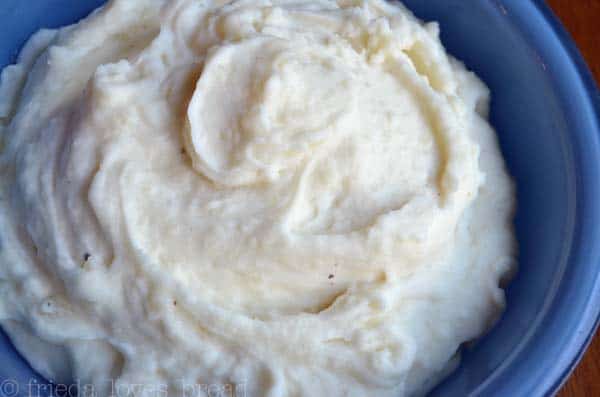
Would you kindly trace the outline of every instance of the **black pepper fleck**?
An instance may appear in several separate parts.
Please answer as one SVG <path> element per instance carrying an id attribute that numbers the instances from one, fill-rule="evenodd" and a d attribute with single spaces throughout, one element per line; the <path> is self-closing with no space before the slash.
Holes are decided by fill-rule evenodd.
<path id="1" fill-rule="evenodd" d="M 333 279 L 334 277 L 334 275 L 333 274 L 329 274 L 328 279 Z"/>
<path id="2" fill-rule="evenodd" d="M 88 253 L 84 253 L 83 257 L 84 261 L 88 261 L 91 256 L 92 255 Z"/>

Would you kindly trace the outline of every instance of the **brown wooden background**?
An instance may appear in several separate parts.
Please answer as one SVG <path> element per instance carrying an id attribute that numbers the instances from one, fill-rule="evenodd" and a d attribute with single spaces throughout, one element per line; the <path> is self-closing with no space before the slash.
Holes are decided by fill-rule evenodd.
<path id="1" fill-rule="evenodd" d="M 600 0 L 547 0 L 547 2 L 569 31 L 577 43 L 590 68 L 596 77 L 596 81 L 600 83 Z M 600 333 L 594 340 L 580 364 L 558 395 L 560 397 L 600 397 Z"/>

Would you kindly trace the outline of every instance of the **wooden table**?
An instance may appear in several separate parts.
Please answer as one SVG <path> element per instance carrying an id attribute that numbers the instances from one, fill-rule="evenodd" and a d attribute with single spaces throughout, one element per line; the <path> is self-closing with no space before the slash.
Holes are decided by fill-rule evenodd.
<path id="1" fill-rule="evenodd" d="M 546 0 L 574 38 L 587 61 L 598 82 L 600 82 L 600 0 Z M 598 334 L 578 367 L 558 395 L 560 397 L 600 397 L 600 334 Z"/>

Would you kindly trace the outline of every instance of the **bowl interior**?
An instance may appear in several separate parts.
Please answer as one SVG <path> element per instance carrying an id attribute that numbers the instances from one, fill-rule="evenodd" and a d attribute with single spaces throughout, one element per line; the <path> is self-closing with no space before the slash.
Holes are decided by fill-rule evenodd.
<path id="1" fill-rule="evenodd" d="M 507 311 L 496 327 L 472 348 L 465 350 L 461 367 L 431 394 L 435 396 L 494 395 L 541 395 L 556 387 L 584 345 L 598 311 L 598 305 L 589 303 L 598 296 L 598 260 L 600 253 L 590 242 L 598 235 L 599 216 L 591 198 L 600 196 L 597 179 L 599 158 L 596 113 L 588 93 L 591 89 L 571 48 L 561 42 L 561 31 L 536 1 L 512 0 L 477 1 L 473 0 L 404 0 L 405 5 L 423 19 L 440 21 L 442 39 L 449 52 L 463 61 L 487 83 L 492 93 L 491 122 L 496 129 L 507 164 L 516 181 L 518 193 L 516 228 L 520 251 L 519 272 L 507 289 Z M 40 27 L 55 27 L 74 22 L 101 4 L 103 0 L 25 2 L 18 0 L 3 0 L 0 9 L 0 67 L 11 63 L 27 37 Z M 34 375 L 14 350 L 4 335 L 0 335 L 0 377 L 27 381 Z"/>
<path id="2" fill-rule="evenodd" d="M 522 343 L 532 336 L 547 307 L 552 301 L 567 266 L 572 239 L 575 216 L 575 173 L 569 127 L 551 78 L 542 61 L 506 10 L 494 2 L 452 1 L 427 1 L 409 0 L 404 3 L 424 20 L 436 20 L 440 22 L 443 42 L 449 52 L 463 61 L 485 81 L 492 93 L 491 115 L 490 120 L 497 132 L 507 165 L 517 184 L 518 204 L 515 222 L 519 248 L 519 272 L 507 289 L 507 309 L 502 319 L 492 331 L 472 349 L 464 352 L 462 365 L 455 374 L 434 391 L 434 395 L 465 395 L 475 391 L 513 354 L 526 345 Z M 516 372 L 510 382 L 518 383 L 516 377 Z"/>

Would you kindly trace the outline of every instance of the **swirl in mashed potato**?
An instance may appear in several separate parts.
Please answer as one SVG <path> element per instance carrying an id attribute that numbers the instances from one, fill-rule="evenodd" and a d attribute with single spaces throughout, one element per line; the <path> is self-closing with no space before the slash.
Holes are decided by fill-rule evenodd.
<path id="1" fill-rule="evenodd" d="M 77 25 L 35 34 L 21 54 L 18 64 L 4 69 L 0 89 L 0 131 L 3 145 L 0 161 L 0 320 L 17 347 L 41 374 L 59 383 L 75 379 L 93 384 L 106 395 L 117 385 L 166 385 L 175 396 L 187 384 L 239 384 L 249 396 L 406 396 L 423 394 L 452 369 L 460 345 L 481 335 L 501 313 L 505 301 L 498 283 L 512 270 L 516 251 L 511 226 L 514 193 L 487 118 L 488 88 L 446 53 L 439 40 L 436 23 L 424 24 L 399 4 L 376 0 L 172 0 L 113 0 Z M 144 387 L 135 395 L 151 395 Z"/>

